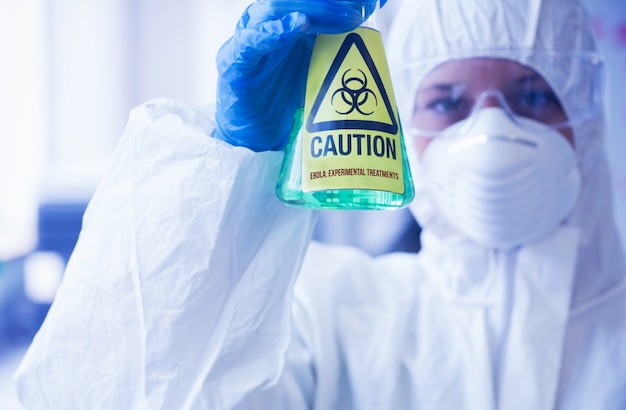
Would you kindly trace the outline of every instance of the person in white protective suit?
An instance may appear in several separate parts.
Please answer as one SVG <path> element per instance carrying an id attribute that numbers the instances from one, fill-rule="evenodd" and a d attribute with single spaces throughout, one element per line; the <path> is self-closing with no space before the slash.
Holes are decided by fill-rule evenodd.
<path id="1" fill-rule="evenodd" d="M 312 0 L 253 2 L 241 19 L 236 34 L 220 51 L 220 94 L 215 117 L 167 99 L 153 100 L 133 111 L 113 164 L 88 207 L 82 232 L 51 311 L 16 374 L 19 396 L 28 409 L 474 409 L 626 409 L 626 260 L 612 220 L 610 181 L 603 149 L 603 109 L 600 93 L 601 66 L 585 9 L 575 0 L 426 0 L 403 2 L 386 43 L 418 194 L 411 207 L 422 228 L 422 251 L 371 257 L 358 249 L 309 243 L 316 212 L 283 206 L 273 194 L 289 124 L 279 129 L 282 120 L 266 87 L 284 93 L 269 72 L 297 63 L 284 56 L 306 56 L 314 21 L 301 13 Z M 260 92 L 263 106 L 274 108 L 257 117 Z M 355 23 L 317 31 L 347 30 Z M 339 2 L 316 0 L 315 7 Z M 287 88 L 298 91 L 298 77 Z"/>

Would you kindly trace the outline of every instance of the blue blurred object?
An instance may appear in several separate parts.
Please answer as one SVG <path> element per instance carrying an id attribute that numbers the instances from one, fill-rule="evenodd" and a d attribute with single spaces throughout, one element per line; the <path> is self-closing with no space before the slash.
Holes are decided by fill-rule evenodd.
<path id="1" fill-rule="evenodd" d="M 24 267 L 29 255 L 0 263 L 0 356 L 16 347 L 29 344 L 41 325 L 50 307 L 50 303 L 42 303 L 29 299 L 25 292 Z M 66 264 L 73 250 L 82 226 L 82 217 L 87 204 L 81 203 L 52 203 L 41 205 L 39 209 L 38 246 L 34 252 L 56 252 Z"/>
<path id="2" fill-rule="evenodd" d="M 37 251 L 50 251 L 57 252 L 67 262 L 73 250 L 82 226 L 82 217 L 86 207 L 86 203 L 51 203 L 40 206 L 39 213 L 39 228 L 38 232 L 39 238 Z"/>
<path id="3" fill-rule="evenodd" d="M 285 148 L 297 108 L 303 106 L 304 90 L 309 60 L 316 33 L 337 33 L 349 31 L 359 26 L 373 11 L 377 5 L 377 0 L 270 0 L 254 2 L 249 6 L 237 25 L 235 34 L 221 48 L 217 56 L 219 77 L 217 93 L 216 137 L 237 146 L 245 146 L 255 151 L 278 150 Z"/>

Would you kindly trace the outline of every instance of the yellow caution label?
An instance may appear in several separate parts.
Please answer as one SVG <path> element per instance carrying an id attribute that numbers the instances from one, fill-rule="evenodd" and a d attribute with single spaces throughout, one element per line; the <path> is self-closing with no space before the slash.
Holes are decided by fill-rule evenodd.
<path id="1" fill-rule="evenodd" d="M 404 193 L 404 182 L 400 124 L 387 62 L 380 33 L 370 28 L 360 28 L 342 35 L 319 35 L 314 47 L 308 74 L 305 101 L 305 122 L 302 134 L 302 187 L 305 192 L 334 189 L 368 189 L 388 191 L 400 194 Z"/>

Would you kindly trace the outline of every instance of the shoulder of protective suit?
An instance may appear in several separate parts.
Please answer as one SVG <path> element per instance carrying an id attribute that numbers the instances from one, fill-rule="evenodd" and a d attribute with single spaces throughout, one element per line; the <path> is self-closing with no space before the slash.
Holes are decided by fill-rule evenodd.
<path id="1" fill-rule="evenodd" d="M 151 156 L 153 161 L 163 160 L 170 164 L 188 157 L 192 157 L 200 159 L 215 159 L 219 161 L 230 159 L 238 161 L 246 160 L 255 156 L 254 152 L 244 147 L 235 147 L 215 137 L 215 108 L 213 104 L 192 106 L 171 98 L 159 97 L 147 101 L 132 109 L 122 137 L 117 147 L 117 156 L 129 154 L 132 158 Z M 281 160 L 273 158 L 271 163 Z"/>
<path id="2" fill-rule="evenodd" d="M 207 105 L 196 107 L 189 106 L 177 100 L 164 97 L 159 97 L 147 101 L 131 110 L 129 124 L 137 123 L 146 124 L 153 123 L 165 119 L 176 119 L 187 126 L 193 127 L 203 131 L 209 136 L 215 128 L 214 112 L 215 110 L 212 105 Z"/>

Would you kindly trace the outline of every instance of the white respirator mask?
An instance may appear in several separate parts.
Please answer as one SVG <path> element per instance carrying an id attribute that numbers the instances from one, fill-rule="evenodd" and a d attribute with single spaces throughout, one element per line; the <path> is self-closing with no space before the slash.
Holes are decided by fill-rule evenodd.
<path id="1" fill-rule="evenodd" d="M 581 180 L 574 149 L 562 134 L 555 129 L 534 120 L 517 116 L 499 107 L 486 107 L 478 110 L 472 117 L 450 126 L 428 144 L 422 158 L 426 187 L 447 220 L 474 242 L 490 248 L 509 249 L 532 242 L 553 231 L 571 212 L 579 195 Z"/>

